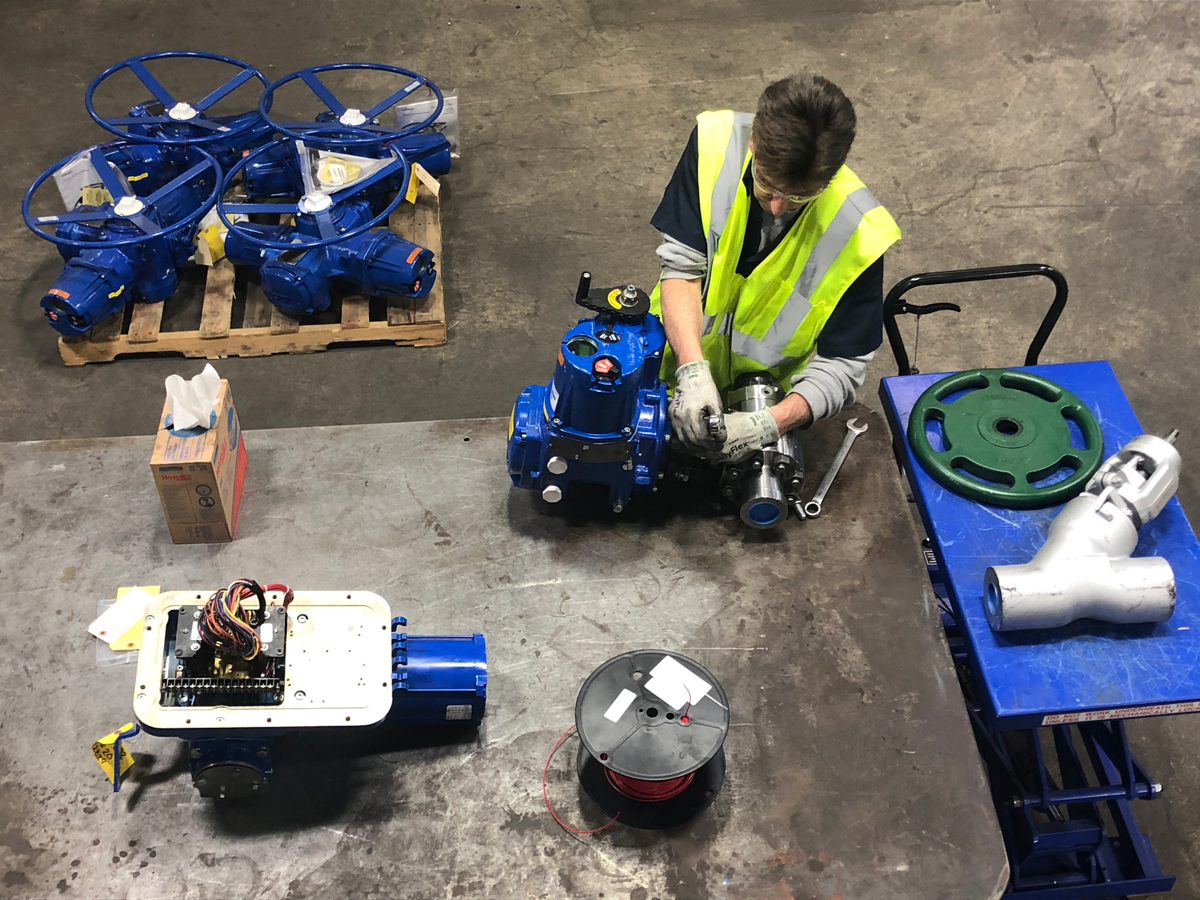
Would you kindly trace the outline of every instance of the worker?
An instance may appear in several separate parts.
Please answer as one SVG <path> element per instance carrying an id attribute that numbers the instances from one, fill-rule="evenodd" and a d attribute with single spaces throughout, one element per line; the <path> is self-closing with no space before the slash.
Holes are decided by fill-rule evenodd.
<path id="1" fill-rule="evenodd" d="M 780 434 L 836 413 L 853 398 L 882 339 L 883 253 L 900 235 L 897 224 L 845 163 L 855 136 L 856 118 L 852 104 L 838 87 L 823 77 L 801 74 L 775 81 L 762 92 L 754 115 L 726 110 L 701 113 L 651 223 L 660 231 L 661 278 L 651 297 L 651 310 L 661 317 L 669 343 L 661 373 L 674 389 L 669 411 L 677 438 L 694 453 L 733 462 L 777 440 Z M 723 414 L 722 395 L 742 374 L 766 370 L 789 391 L 771 409 Z M 709 425 L 709 416 L 723 417 L 725 441 Z"/>

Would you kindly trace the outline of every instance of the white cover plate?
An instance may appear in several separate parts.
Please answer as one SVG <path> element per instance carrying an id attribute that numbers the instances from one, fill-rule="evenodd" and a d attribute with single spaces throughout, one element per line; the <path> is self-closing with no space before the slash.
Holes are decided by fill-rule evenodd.
<path id="1" fill-rule="evenodd" d="M 213 590 L 168 592 L 157 596 L 147 609 L 144 639 L 139 653 L 133 709 L 138 720 L 151 729 L 174 730 L 236 728 L 275 729 L 372 725 L 384 719 L 392 706 L 391 611 L 385 599 L 371 592 L 297 591 L 288 609 L 284 701 L 276 707 L 164 707 L 159 703 L 168 612 L 174 608 L 203 606 Z M 268 591 L 268 603 L 282 603 L 283 594 Z"/>

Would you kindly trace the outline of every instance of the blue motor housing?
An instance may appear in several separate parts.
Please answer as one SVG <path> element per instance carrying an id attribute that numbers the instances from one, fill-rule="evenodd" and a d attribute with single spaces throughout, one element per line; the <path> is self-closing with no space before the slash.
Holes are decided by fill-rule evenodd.
<path id="1" fill-rule="evenodd" d="M 513 409 L 507 453 L 508 469 L 514 485 L 539 491 L 547 502 L 559 502 L 574 482 L 608 485 L 611 508 L 620 513 L 635 492 L 655 491 L 662 474 L 670 438 L 666 385 L 658 378 L 666 337 L 659 319 L 649 312 L 649 297 L 634 287 L 591 290 L 589 273 L 584 273 L 575 301 L 598 314 L 581 320 L 564 335 L 551 383 L 526 386 Z"/>
<path id="2" fill-rule="evenodd" d="M 264 294 L 277 307 L 294 316 L 306 316 L 330 307 L 330 289 L 337 286 L 370 295 L 425 297 L 433 287 L 437 275 L 432 252 L 385 230 L 370 231 L 327 246 L 306 249 L 278 250 L 255 246 L 233 230 L 226 234 L 225 253 L 232 263 L 258 269 Z M 300 213 L 292 226 L 242 225 L 245 230 L 269 240 L 286 241 L 295 233 L 312 238 L 321 237 L 314 217 Z M 369 221 L 375 214 L 369 199 L 345 201 L 334 207 L 332 217 L 335 228 L 346 231 Z"/>
<path id="3" fill-rule="evenodd" d="M 401 632 L 393 634 L 393 704 L 387 720 L 390 724 L 409 725 L 459 724 L 477 728 L 485 712 L 487 676 L 486 644 L 483 634 L 442 636 L 411 635 Z"/>

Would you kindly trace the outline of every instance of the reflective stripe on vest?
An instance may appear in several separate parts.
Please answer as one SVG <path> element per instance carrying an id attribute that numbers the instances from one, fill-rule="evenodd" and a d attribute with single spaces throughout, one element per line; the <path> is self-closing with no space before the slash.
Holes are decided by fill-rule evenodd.
<path id="1" fill-rule="evenodd" d="M 787 300 L 761 340 L 739 331 L 733 331 L 731 348 L 734 353 L 750 358 L 768 368 L 781 365 L 790 357 L 784 350 L 812 307 L 809 299 L 830 270 L 843 249 L 857 230 L 865 214 L 880 205 L 867 188 L 863 187 L 856 190 L 846 197 L 810 254 Z"/>

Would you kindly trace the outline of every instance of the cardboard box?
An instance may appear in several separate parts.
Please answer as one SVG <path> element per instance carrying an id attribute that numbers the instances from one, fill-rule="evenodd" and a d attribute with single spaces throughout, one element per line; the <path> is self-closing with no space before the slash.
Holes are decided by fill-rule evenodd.
<path id="1" fill-rule="evenodd" d="M 191 430 L 179 432 L 167 427 L 168 404 L 164 404 L 151 461 L 151 468 L 173 543 L 203 543 L 231 541 L 234 534 L 247 465 L 244 442 L 228 383 L 222 379 L 215 412 L 215 425 L 204 431 Z"/>

